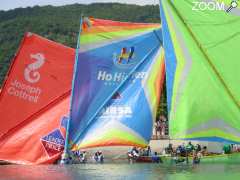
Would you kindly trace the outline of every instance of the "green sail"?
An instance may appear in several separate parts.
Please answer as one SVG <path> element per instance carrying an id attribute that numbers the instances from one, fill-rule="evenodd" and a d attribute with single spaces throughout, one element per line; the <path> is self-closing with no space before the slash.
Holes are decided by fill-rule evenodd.
<path id="1" fill-rule="evenodd" d="M 240 8 L 233 8 L 228 14 L 226 10 L 230 5 L 229 1 L 210 1 L 213 3 L 224 3 L 224 9 L 212 8 L 193 10 L 194 2 L 205 3 L 209 3 L 209 1 L 186 0 L 182 1 L 176 0 L 162 0 L 160 3 L 160 10 L 162 22 L 163 36 L 166 59 L 166 68 L 169 118 L 170 126 L 170 137 L 174 139 L 201 139 L 219 141 L 240 142 L 240 46 Z"/>

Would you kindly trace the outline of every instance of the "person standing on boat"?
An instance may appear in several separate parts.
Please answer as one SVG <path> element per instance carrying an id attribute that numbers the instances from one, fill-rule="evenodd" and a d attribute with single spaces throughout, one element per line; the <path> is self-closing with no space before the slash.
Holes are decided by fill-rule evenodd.
<path id="1" fill-rule="evenodd" d="M 99 151 L 98 154 L 98 162 L 103 163 L 104 161 L 104 157 L 102 151 Z"/>
<path id="2" fill-rule="evenodd" d="M 185 156 L 186 152 L 185 144 L 184 141 L 180 147 L 180 150 L 181 156 Z"/>
<path id="3" fill-rule="evenodd" d="M 133 157 L 132 150 L 129 150 L 127 153 L 127 155 L 129 163 L 132 163 L 133 161 Z"/>
<path id="4" fill-rule="evenodd" d="M 136 147 L 133 147 L 132 152 L 134 158 L 137 159 L 139 156 L 139 152 Z"/>
<path id="5" fill-rule="evenodd" d="M 226 154 L 230 154 L 231 152 L 231 145 L 229 144 L 225 144 L 223 147 L 223 153 Z"/>
<path id="6" fill-rule="evenodd" d="M 86 151 L 84 151 L 80 153 L 79 158 L 80 163 L 85 163 L 86 161 Z"/>
<path id="7" fill-rule="evenodd" d="M 197 152 L 200 152 L 201 151 L 201 147 L 200 144 L 197 144 L 195 148 Z"/>
<path id="8" fill-rule="evenodd" d="M 127 154 L 129 162 L 132 163 L 134 159 L 135 160 L 138 159 L 139 155 L 140 157 L 139 152 L 136 147 L 133 147 L 130 151 L 129 150 Z"/>
<path id="9" fill-rule="evenodd" d="M 194 149 L 194 147 L 191 142 L 191 140 L 186 147 L 186 149 L 187 153 L 191 153 Z"/>
<path id="10" fill-rule="evenodd" d="M 95 153 L 93 157 L 93 159 L 97 162 L 98 162 L 98 158 L 99 152 L 98 151 L 96 152 Z"/>
<path id="11" fill-rule="evenodd" d="M 151 148 L 152 147 L 148 146 L 147 145 L 146 156 L 151 156 Z"/>
<path id="12" fill-rule="evenodd" d="M 155 131 L 156 139 L 158 139 L 158 132 L 160 137 L 161 136 L 161 132 L 160 127 L 161 129 L 160 120 L 161 119 L 157 119 L 155 123 Z"/>
<path id="13" fill-rule="evenodd" d="M 159 119 L 160 123 L 160 134 L 161 136 L 165 136 L 166 126 L 166 120 L 165 116 L 161 115 L 163 116 L 160 116 L 160 121 Z"/>
<path id="14" fill-rule="evenodd" d="M 171 143 L 169 143 L 168 147 L 165 148 L 166 155 L 167 154 L 172 154 L 174 150 L 173 151 L 173 147 Z"/>
<path id="15" fill-rule="evenodd" d="M 194 148 L 194 147 L 191 142 L 189 142 L 185 149 L 186 149 L 185 158 L 186 156 L 186 161 L 187 165 L 189 162 L 189 158 L 188 158 L 191 153 L 193 152 Z"/>

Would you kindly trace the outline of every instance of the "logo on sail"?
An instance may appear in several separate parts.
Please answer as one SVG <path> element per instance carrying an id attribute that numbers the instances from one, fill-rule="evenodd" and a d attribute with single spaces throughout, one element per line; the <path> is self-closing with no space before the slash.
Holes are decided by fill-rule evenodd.
<path id="1" fill-rule="evenodd" d="M 41 142 L 49 157 L 51 157 L 59 153 L 61 153 L 64 149 L 64 142 L 65 140 L 59 129 L 57 129 L 55 130 L 41 139 Z"/>
<path id="2" fill-rule="evenodd" d="M 127 105 L 116 104 L 112 105 L 111 105 L 102 109 L 102 110 L 99 117 L 102 118 L 106 118 L 108 119 L 113 118 L 115 119 L 124 117 L 127 118 L 131 118 L 133 113 L 131 106 Z"/>
<path id="3" fill-rule="evenodd" d="M 133 46 L 129 48 L 125 47 L 123 47 L 121 51 L 121 54 L 119 55 L 116 53 L 114 53 L 113 57 L 113 61 L 116 66 L 122 68 L 127 68 L 132 67 L 130 66 L 136 64 L 136 62 L 134 58 L 135 54 L 135 49 Z"/>
<path id="4" fill-rule="evenodd" d="M 43 146 L 49 157 L 51 157 L 62 152 L 64 150 L 65 138 L 63 135 L 64 134 L 66 134 L 66 130 L 68 118 L 67 117 L 63 117 L 61 121 L 60 128 L 58 128 L 48 134 L 40 139 L 41 142 Z"/>
<path id="5" fill-rule="evenodd" d="M 37 54 L 32 54 L 31 53 L 30 58 L 35 60 L 35 62 L 31 64 L 30 64 L 25 68 L 24 72 L 24 76 L 25 80 L 29 82 L 30 83 L 37 83 L 40 79 L 41 75 L 40 74 L 37 70 L 43 66 L 45 62 L 45 58 L 43 54 L 41 53 L 35 53 Z"/>

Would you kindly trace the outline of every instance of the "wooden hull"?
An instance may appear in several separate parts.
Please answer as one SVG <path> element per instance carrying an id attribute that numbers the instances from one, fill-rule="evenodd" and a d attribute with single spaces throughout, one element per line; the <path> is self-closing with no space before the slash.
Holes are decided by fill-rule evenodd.
<path id="1" fill-rule="evenodd" d="M 152 163 L 152 157 L 150 156 L 140 156 L 137 160 L 136 158 L 136 162 L 141 163 Z"/>

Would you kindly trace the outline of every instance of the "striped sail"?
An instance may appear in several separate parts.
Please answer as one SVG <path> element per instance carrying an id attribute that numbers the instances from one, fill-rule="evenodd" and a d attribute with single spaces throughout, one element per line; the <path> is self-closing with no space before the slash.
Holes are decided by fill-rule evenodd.
<path id="1" fill-rule="evenodd" d="M 71 143 L 73 149 L 88 148 L 102 146 L 131 145 L 139 146 L 143 147 L 147 145 L 151 137 L 152 133 L 153 120 L 155 119 L 156 109 L 159 99 L 160 88 L 162 82 L 164 69 L 163 60 L 163 49 L 161 48 L 162 38 L 159 24 L 131 23 L 89 18 L 84 18 L 82 24 L 82 31 L 80 37 L 80 48 L 78 52 L 72 99 L 72 108 L 69 134 Z"/>
<path id="2" fill-rule="evenodd" d="M 170 136 L 174 139 L 198 139 L 218 141 L 240 142 L 240 88 L 239 84 L 240 80 L 240 75 L 239 71 L 240 65 L 240 53 L 239 49 L 240 39 L 239 31 L 240 27 L 240 20 L 239 18 L 240 12 L 239 8 L 233 8 L 232 11 L 226 12 L 230 5 L 230 1 L 210 1 L 216 4 L 223 3 L 224 9 L 215 8 L 214 10 L 208 7 L 203 9 L 203 4 L 208 5 L 209 1 L 205 1 L 187 0 L 183 1 L 175 0 L 160 0 L 160 10 L 162 22 L 163 40 L 166 62 L 167 96 L 170 125 Z M 196 2 L 201 3 L 201 9 L 193 10 L 193 7 Z"/>

